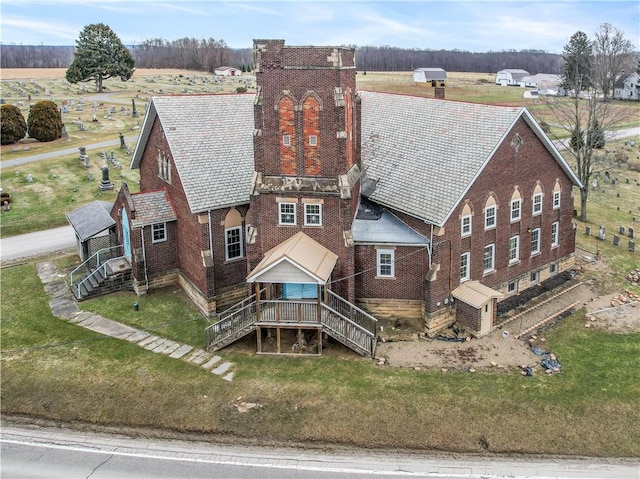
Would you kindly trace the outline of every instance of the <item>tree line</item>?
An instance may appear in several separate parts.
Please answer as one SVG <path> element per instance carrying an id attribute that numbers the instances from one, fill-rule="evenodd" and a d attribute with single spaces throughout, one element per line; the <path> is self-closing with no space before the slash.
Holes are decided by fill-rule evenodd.
<path id="1" fill-rule="evenodd" d="M 422 67 L 438 67 L 448 71 L 492 73 L 505 68 L 521 68 L 533 73 L 562 73 L 562 55 L 551 54 L 536 50 L 510 50 L 480 53 L 455 50 L 406 49 L 386 46 L 362 46 L 356 47 L 356 62 L 358 70 L 371 71 L 410 71 Z M 202 71 L 211 71 L 220 66 L 230 66 L 250 71 L 252 67 L 252 48 L 236 49 L 230 48 L 224 40 L 209 39 L 183 38 L 169 41 L 161 38 L 155 38 L 127 47 L 138 68 L 169 68 Z M 0 44 L 0 68 L 67 68 L 72 64 L 76 46 L 22 45 Z"/>

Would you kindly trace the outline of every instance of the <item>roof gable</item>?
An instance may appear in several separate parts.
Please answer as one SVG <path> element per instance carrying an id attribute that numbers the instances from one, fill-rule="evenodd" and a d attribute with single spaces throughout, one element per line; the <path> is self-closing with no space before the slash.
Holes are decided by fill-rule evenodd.
<path id="1" fill-rule="evenodd" d="M 192 213 L 200 212 L 249 202 L 249 190 L 253 173 L 253 135 L 254 125 L 253 116 L 254 94 L 224 94 L 220 95 L 199 95 L 154 97 L 145 117 L 140 139 L 133 156 L 131 168 L 139 167 L 154 121 L 158 118 L 171 151 L 172 157 Z"/>
<path id="2" fill-rule="evenodd" d="M 131 198 L 135 212 L 135 217 L 131 219 L 132 227 L 141 227 L 153 224 L 162 223 L 170 221 L 175 221 L 177 217 L 169 196 L 166 190 L 132 194 Z"/>

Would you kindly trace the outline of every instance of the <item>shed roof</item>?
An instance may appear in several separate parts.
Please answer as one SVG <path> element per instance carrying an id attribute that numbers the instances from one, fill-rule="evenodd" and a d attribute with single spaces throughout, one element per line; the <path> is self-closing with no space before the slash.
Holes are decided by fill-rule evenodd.
<path id="1" fill-rule="evenodd" d="M 166 190 L 132 194 L 131 197 L 135 211 L 135 216 L 131 221 L 133 228 L 146 226 L 152 224 L 162 223 L 170 221 L 175 221 L 177 217 L 169 196 Z"/>
<path id="2" fill-rule="evenodd" d="M 131 168 L 138 168 L 154 121 L 158 118 L 170 148 L 172 157 L 192 213 L 198 213 L 213 209 L 249 203 L 249 192 L 254 169 L 253 146 L 254 122 L 253 118 L 254 94 L 221 94 L 216 95 L 160 96 L 152 99 L 144 120 L 142 131 L 131 162 Z"/>
<path id="3" fill-rule="evenodd" d="M 499 299 L 502 298 L 503 294 L 482 284 L 478 281 L 467 281 L 452 291 L 452 296 L 455 298 L 468 304 L 477 309 L 481 307 L 490 299 L 495 298 Z"/>
<path id="4" fill-rule="evenodd" d="M 266 252 L 263 258 L 250 274 L 247 278 L 247 282 L 251 282 L 260 281 L 260 276 L 271 269 L 276 267 L 283 262 L 288 262 L 304 272 L 311 277 L 319 284 L 326 284 L 336 263 L 338 256 L 314 240 L 303 232 L 298 232 L 293 236 Z"/>
<path id="5" fill-rule="evenodd" d="M 111 217 L 110 213 L 113 207 L 113 203 L 104 201 L 94 201 L 90 203 L 70 212 L 65 215 L 69 223 L 73 228 L 79 240 L 83 242 L 97 234 L 102 232 L 114 225 L 116 221 Z"/>

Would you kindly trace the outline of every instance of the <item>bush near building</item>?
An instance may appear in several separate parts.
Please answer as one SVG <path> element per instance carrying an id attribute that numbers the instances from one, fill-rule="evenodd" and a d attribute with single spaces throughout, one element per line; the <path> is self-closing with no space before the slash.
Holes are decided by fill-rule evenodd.
<path id="1" fill-rule="evenodd" d="M 2 145 L 13 144 L 25 137 L 27 130 L 27 124 L 19 108 L 14 105 L 8 104 L 3 104 L 0 108 L 1 135 L 0 137 Z"/>

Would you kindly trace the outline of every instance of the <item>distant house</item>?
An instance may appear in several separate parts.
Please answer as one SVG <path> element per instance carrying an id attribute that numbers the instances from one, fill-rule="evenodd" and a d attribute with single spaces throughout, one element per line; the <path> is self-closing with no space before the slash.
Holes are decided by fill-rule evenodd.
<path id="1" fill-rule="evenodd" d="M 522 81 L 524 77 L 529 76 L 529 72 L 525 70 L 519 69 L 505 69 L 497 72 L 496 77 L 495 84 L 503 86 L 519 86 Z"/>
<path id="2" fill-rule="evenodd" d="M 432 86 L 443 86 L 447 78 L 447 72 L 441 68 L 419 68 L 413 71 L 413 81 L 417 83 L 431 83 Z"/>
<path id="3" fill-rule="evenodd" d="M 214 70 L 214 74 L 217 76 L 240 76 L 242 73 L 242 71 L 238 69 L 231 67 L 226 66 L 222 66 L 220 67 L 219 67 Z"/>
<path id="4" fill-rule="evenodd" d="M 640 75 L 636 72 L 635 72 L 625 78 L 624 76 L 619 77 L 614 86 L 614 99 L 638 101 L 639 99 L 638 86 L 640 82 Z"/>

